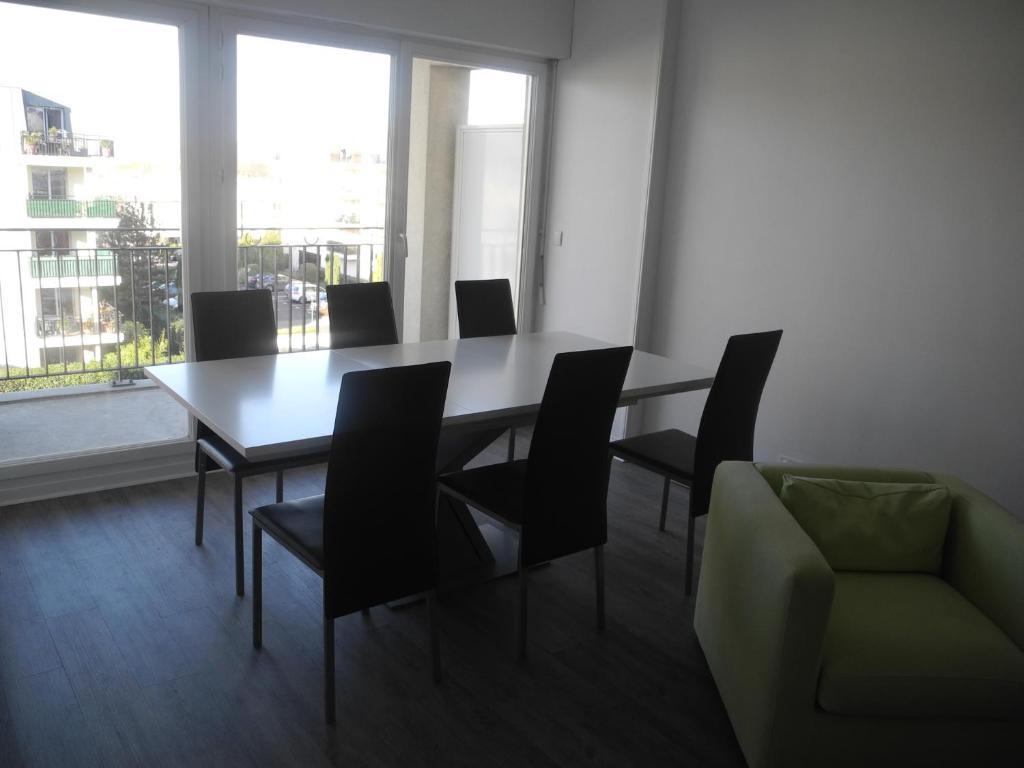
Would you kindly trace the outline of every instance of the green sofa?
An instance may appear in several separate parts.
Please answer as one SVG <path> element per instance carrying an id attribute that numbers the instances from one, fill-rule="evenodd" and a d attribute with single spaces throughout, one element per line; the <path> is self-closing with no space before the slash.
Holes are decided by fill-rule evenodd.
<path id="1" fill-rule="evenodd" d="M 918 472 L 843 467 L 722 462 L 715 474 L 695 611 L 695 630 L 749 766 L 1024 766 L 1024 525 L 987 497 L 955 478 Z M 952 503 L 940 574 L 834 572 L 816 546 L 778 498 L 784 474 L 876 482 L 939 483 L 949 487 Z"/>

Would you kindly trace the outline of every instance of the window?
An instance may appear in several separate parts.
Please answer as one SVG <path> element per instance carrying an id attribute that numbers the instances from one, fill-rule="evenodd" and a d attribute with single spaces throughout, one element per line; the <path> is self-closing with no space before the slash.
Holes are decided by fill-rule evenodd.
<path id="1" fill-rule="evenodd" d="M 32 196 L 36 198 L 55 199 L 62 199 L 67 197 L 67 168 L 33 168 L 31 172 Z"/>
<path id="2" fill-rule="evenodd" d="M 67 251 L 70 247 L 70 239 L 69 232 L 65 230 L 41 230 L 35 232 L 35 246 L 41 256 L 46 255 L 51 255 L 63 251 Z"/>

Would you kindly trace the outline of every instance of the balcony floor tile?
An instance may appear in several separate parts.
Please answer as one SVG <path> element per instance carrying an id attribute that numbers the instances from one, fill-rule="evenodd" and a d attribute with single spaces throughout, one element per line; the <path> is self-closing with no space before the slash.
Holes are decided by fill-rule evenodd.
<path id="1" fill-rule="evenodd" d="M 182 439 L 187 436 L 189 426 L 187 412 L 164 392 L 154 387 L 139 385 L 135 388 L 23 400 L 5 400 L 0 397 L 0 465 L 45 457 L 54 457 Z"/>

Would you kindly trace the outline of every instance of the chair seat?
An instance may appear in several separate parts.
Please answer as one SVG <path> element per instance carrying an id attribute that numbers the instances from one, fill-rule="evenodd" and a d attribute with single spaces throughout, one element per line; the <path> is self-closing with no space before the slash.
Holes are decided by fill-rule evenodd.
<path id="1" fill-rule="evenodd" d="M 230 472 L 249 469 L 254 463 L 244 457 L 220 437 L 214 434 L 210 434 L 197 439 L 196 443 L 199 448 L 221 468 Z"/>
<path id="2" fill-rule="evenodd" d="M 1024 653 L 984 614 L 943 579 L 925 574 L 879 574 L 836 572 L 834 599 L 826 634 L 817 698 L 820 708 L 834 714 L 881 717 L 932 718 L 1024 719 Z"/>
<path id="3" fill-rule="evenodd" d="M 696 437 L 676 429 L 667 429 L 611 442 L 610 447 L 613 454 L 663 475 L 685 482 L 693 479 L 696 448 Z"/>
<path id="4" fill-rule="evenodd" d="M 209 434 L 196 439 L 196 445 L 219 466 L 226 471 L 235 473 L 258 474 L 300 466 L 315 464 L 327 461 L 329 452 L 324 451 L 319 453 L 258 461 L 252 461 L 244 457 L 220 437 L 214 434 Z"/>
<path id="5" fill-rule="evenodd" d="M 263 529 L 283 546 L 316 571 L 323 572 L 325 563 L 323 541 L 324 495 L 319 495 L 263 506 L 249 511 Z"/>
<path id="6" fill-rule="evenodd" d="M 504 463 L 485 466 L 443 475 L 438 480 L 440 486 L 444 489 L 452 492 L 480 510 L 516 527 L 522 527 L 527 461 L 519 460 Z"/>

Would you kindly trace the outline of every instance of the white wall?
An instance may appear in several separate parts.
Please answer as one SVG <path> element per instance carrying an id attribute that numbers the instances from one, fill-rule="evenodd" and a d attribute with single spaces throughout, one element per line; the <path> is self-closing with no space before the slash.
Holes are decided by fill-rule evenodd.
<path id="1" fill-rule="evenodd" d="M 956 473 L 1019 513 L 1024 507 L 1024 300 L 1024 4 L 1010 0 L 775 0 L 692 1 L 684 4 L 661 263 L 653 329 L 655 351 L 714 367 L 730 333 L 783 327 L 782 345 L 762 403 L 756 442 L 756 457 L 772 461 L 782 454 L 819 461 L 907 466 Z M 678 425 L 695 430 L 703 399 L 694 395 L 670 398 L 647 411 L 646 426 Z"/>
<path id="2" fill-rule="evenodd" d="M 653 126 L 666 8 L 666 0 L 641 0 L 624 4 L 615 0 L 577 0 L 575 7 L 572 56 L 558 65 L 556 76 L 547 227 L 543 278 L 545 303 L 537 308 L 538 329 L 570 330 L 619 343 L 633 343 L 636 296 L 644 238 Z M 562 246 L 556 245 L 558 232 L 563 232 Z"/>
<path id="3" fill-rule="evenodd" d="M 403 0 L 291 0 L 287 4 L 276 0 L 211 0 L 212 5 L 290 14 L 360 25 L 375 29 L 498 48 L 548 58 L 562 58 L 568 54 L 572 30 L 572 0 Z"/>

